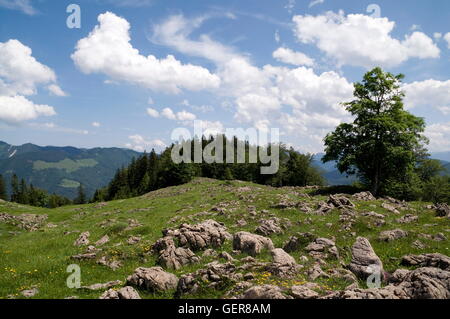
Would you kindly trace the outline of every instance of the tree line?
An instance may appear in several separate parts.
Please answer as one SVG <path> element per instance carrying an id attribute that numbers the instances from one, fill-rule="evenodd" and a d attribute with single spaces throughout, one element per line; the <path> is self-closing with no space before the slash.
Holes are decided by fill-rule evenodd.
<path id="1" fill-rule="evenodd" d="M 52 208 L 68 205 L 73 203 L 70 199 L 56 194 L 50 194 L 45 190 L 33 186 L 33 184 L 27 184 L 24 178 L 19 179 L 17 175 L 13 174 L 10 181 L 11 189 L 11 195 L 8 197 L 7 189 L 4 177 L 0 173 L 0 199 L 4 200 L 32 206 Z"/>
<path id="2" fill-rule="evenodd" d="M 223 141 L 224 145 L 231 145 L 234 150 L 233 154 L 237 154 L 238 149 L 244 149 L 245 153 L 242 164 L 235 155 L 232 163 L 226 163 L 226 155 L 224 151 L 222 163 L 208 163 L 204 161 L 200 163 L 194 163 L 194 151 L 191 152 L 191 163 L 182 162 L 177 164 L 172 161 L 171 154 L 175 144 L 168 147 L 159 154 L 153 149 L 149 154 L 145 153 L 137 159 L 133 159 L 129 166 L 118 169 L 114 177 L 106 187 L 96 191 L 91 201 L 96 202 L 127 198 L 141 195 L 160 188 L 182 184 L 188 182 L 195 177 L 204 177 L 222 180 L 230 180 L 237 179 L 276 187 L 283 186 L 325 185 L 325 181 L 319 170 L 312 165 L 314 155 L 308 154 L 302 154 L 282 144 L 279 145 L 279 168 L 277 173 L 269 175 L 261 174 L 260 169 L 264 165 L 261 161 L 259 154 L 262 146 L 255 146 L 246 141 L 239 140 L 235 137 L 230 139 L 223 135 L 218 135 L 192 139 L 184 142 L 193 150 L 198 146 L 203 151 L 207 146 L 216 141 Z M 255 163 L 249 161 L 250 155 L 253 151 L 257 156 Z M 273 146 L 269 145 L 268 150 L 269 154 Z"/>

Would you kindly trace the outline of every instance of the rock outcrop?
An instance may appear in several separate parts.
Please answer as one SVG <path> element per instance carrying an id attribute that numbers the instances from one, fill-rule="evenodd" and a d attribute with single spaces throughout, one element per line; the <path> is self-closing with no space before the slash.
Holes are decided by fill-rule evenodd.
<path id="1" fill-rule="evenodd" d="M 152 292 L 161 291 L 165 291 L 173 289 L 176 289 L 179 280 L 174 274 L 166 272 L 160 267 L 154 267 L 148 268 L 140 267 L 135 270 L 135 272 L 127 278 L 127 284 L 135 286 Z"/>
<path id="2" fill-rule="evenodd" d="M 250 233 L 246 232 L 239 232 L 233 235 L 233 249 L 239 250 L 252 256 L 256 256 L 258 254 L 264 249 L 273 250 L 274 246 L 271 239 L 255 234 Z"/>
<path id="3" fill-rule="evenodd" d="M 100 299 L 141 299 L 141 298 L 138 293 L 133 287 L 130 286 L 126 286 L 118 290 L 112 289 L 110 289 L 104 292 L 99 298 Z"/>
<path id="4" fill-rule="evenodd" d="M 381 260 L 376 254 L 373 249 L 368 239 L 361 237 L 357 237 L 356 241 L 352 247 L 352 258 L 351 262 L 348 266 L 348 269 L 355 274 L 358 278 L 362 279 L 366 279 L 376 271 L 383 272 L 383 265 Z"/>
<path id="5" fill-rule="evenodd" d="M 283 293 L 282 289 L 276 286 L 270 285 L 263 285 L 259 286 L 256 286 L 252 287 L 244 292 L 244 293 L 241 297 L 241 299 L 292 299 L 292 297 L 288 296 Z"/>
<path id="6" fill-rule="evenodd" d="M 433 254 L 410 255 L 405 256 L 402 258 L 401 265 L 406 266 L 432 267 L 439 268 L 443 270 L 450 271 L 450 257 L 437 253 L 431 253 Z"/>
<path id="7" fill-rule="evenodd" d="M 177 238 L 179 246 L 189 248 L 195 251 L 198 250 L 202 250 L 211 247 L 220 247 L 224 242 L 226 240 L 232 237 L 224 225 L 213 220 L 207 220 L 203 222 L 195 225 L 183 224 L 177 229 L 169 229 L 164 231 L 162 235 Z"/>
<path id="8" fill-rule="evenodd" d="M 339 255 L 338 250 L 335 244 L 332 240 L 325 238 L 317 238 L 306 247 L 305 249 L 309 254 L 311 256 L 315 258 L 326 259 L 331 257 L 334 258 L 338 259 Z"/>
<path id="9" fill-rule="evenodd" d="M 381 232 L 379 236 L 379 240 L 388 242 L 403 238 L 408 236 L 408 232 L 405 231 L 400 229 L 395 229 L 393 230 L 385 231 Z"/>

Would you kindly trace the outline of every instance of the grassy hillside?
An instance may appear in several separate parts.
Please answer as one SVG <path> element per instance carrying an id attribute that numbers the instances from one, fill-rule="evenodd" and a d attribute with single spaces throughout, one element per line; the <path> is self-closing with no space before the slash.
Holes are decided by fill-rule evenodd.
<path id="1" fill-rule="evenodd" d="M 140 197 L 106 203 L 64 207 L 52 210 L 28 207 L 6 202 L 0 202 L 0 212 L 18 216 L 22 214 L 45 214 L 49 217 L 37 231 L 28 231 L 0 220 L 0 298 L 24 298 L 19 292 L 36 286 L 40 292 L 33 298 L 63 298 L 71 296 L 82 298 L 98 298 L 104 290 L 94 291 L 83 289 L 70 289 L 66 287 L 67 266 L 74 263 L 80 264 L 82 285 L 88 285 L 116 280 L 124 281 L 138 266 L 151 267 L 156 265 L 156 257 L 150 253 L 151 246 L 162 236 L 162 230 L 166 228 L 176 228 L 183 222 L 194 224 L 207 219 L 213 219 L 226 225 L 230 233 L 244 230 L 254 233 L 260 219 L 271 215 L 287 219 L 292 223 L 282 234 L 270 235 L 275 247 L 282 247 L 289 237 L 300 232 L 308 232 L 317 237 L 334 238 L 343 263 L 350 263 L 350 246 L 355 242 L 355 235 L 367 237 L 384 264 L 387 271 L 393 271 L 398 268 L 401 257 L 407 254 L 436 253 L 449 254 L 449 242 L 431 239 L 438 233 L 449 235 L 450 224 L 449 219 L 436 217 L 434 212 L 425 208 L 427 203 L 415 202 L 409 204 L 409 208 L 396 215 L 381 207 L 382 201 L 353 201 L 356 205 L 357 217 L 351 231 L 343 231 L 339 210 L 335 209 L 325 216 L 303 213 L 297 208 L 285 209 L 271 208 L 282 200 L 307 203 L 311 208 L 320 201 L 326 201 L 329 196 L 305 196 L 301 194 L 311 193 L 314 189 L 298 188 L 274 188 L 238 181 L 227 182 L 205 179 L 197 179 L 188 184 L 159 190 Z M 99 256 L 107 256 L 122 263 L 121 267 L 115 271 L 93 261 L 74 261 L 69 257 L 86 251 L 86 247 L 74 247 L 74 242 L 84 231 L 89 231 L 91 245 L 107 234 L 111 240 L 100 248 Z M 254 271 L 253 284 L 270 283 L 288 287 L 308 280 L 306 274 L 311 264 L 311 258 L 306 261 L 300 258 L 308 255 L 304 250 L 305 245 L 299 250 L 291 253 L 298 263 L 304 266 L 297 278 L 287 280 Z M 328 279 L 317 279 L 319 293 L 323 294 L 330 290 L 342 289 L 349 284 L 343 280 L 332 277 Z M 408 237 L 389 242 L 379 241 L 379 232 L 399 228 L 409 232 Z M 217 257 L 203 257 L 199 263 L 186 266 L 178 270 L 168 270 L 179 276 L 200 269 Z M 212 297 L 222 297 L 234 284 L 216 290 L 204 289 L 189 298 Z M 382 228 L 374 226 L 371 219 L 360 214 L 369 211 L 384 214 L 386 223 Z M 142 298 L 172 298 L 174 292 L 154 293 L 138 290 Z M 418 223 L 400 224 L 395 220 L 407 214 L 419 215 Z M 132 245 L 125 243 L 131 235 L 143 237 L 139 243 Z M 331 261 L 321 268 L 325 271 L 336 268 L 340 261 Z M 232 243 L 228 240 L 218 251 L 232 252 Z M 212 209 L 223 202 L 227 204 L 225 213 L 219 213 Z M 266 252 L 256 257 L 262 261 L 271 261 L 270 253 Z M 427 248 L 420 249 L 411 244 L 419 239 Z M 236 265 L 240 265 L 245 254 L 234 255 Z M 249 215 L 249 206 L 255 206 L 258 216 Z M 244 226 L 238 226 L 237 221 L 243 219 L 248 223 Z M 430 239 L 419 234 L 430 234 Z M 202 252 L 195 252 L 200 257 Z"/>

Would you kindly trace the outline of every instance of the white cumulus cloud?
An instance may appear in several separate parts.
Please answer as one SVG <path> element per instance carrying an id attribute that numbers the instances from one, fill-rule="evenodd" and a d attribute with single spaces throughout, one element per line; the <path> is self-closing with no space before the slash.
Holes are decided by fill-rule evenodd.
<path id="1" fill-rule="evenodd" d="M 447 43 L 447 46 L 450 50 L 450 31 L 449 33 L 445 34 L 444 39 L 445 39 Z"/>
<path id="2" fill-rule="evenodd" d="M 301 52 L 296 52 L 288 48 L 281 47 L 274 51 L 272 55 L 276 59 L 284 63 L 299 66 L 305 65 L 306 66 L 313 66 L 314 64 L 314 59 L 311 58 L 305 54 Z"/>
<path id="3" fill-rule="evenodd" d="M 147 108 L 147 114 L 152 117 L 154 118 L 158 118 L 159 116 L 159 112 L 155 109 L 151 108 Z"/>
<path id="4" fill-rule="evenodd" d="M 25 121 L 35 119 L 40 116 L 51 116 L 56 114 L 52 106 L 35 104 L 31 101 L 24 97 L 19 95 L 15 96 L 0 96 L 0 120 L 12 124 L 16 124 Z"/>
<path id="5" fill-rule="evenodd" d="M 130 82 L 157 91 L 162 91 L 172 93 L 177 93 L 184 89 L 196 91 L 206 89 L 217 88 L 220 84 L 220 79 L 206 68 L 190 64 L 183 64 L 170 55 L 163 59 L 159 59 L 152 55 L 144 56 L 130 44 L 130 25 L 128 21 L 110 12 L 98 15 L 98 24 L 87 37 L 78 41 L 75 52 L 70 56 L 83 73 L 102 73 L 114 80 Z"/>
<path id="6" fill-rule="evenodd" d="M 11 39 L 4 43 L 0 42 L 0 94 L 5 95 L 13 95 L 17 94 L 26 95 L 31 95 L 36 93 L 36 88 L 38 85 L 56 82 L 56 76 L 53 70 L 37 61 L 32 55 L 32 49 L 15 39 Z"/>
<path id="7" fill-rule="evenodd" d="M 129 143 L 125 144 L 125 146 L 139 152 L 148 151 L 152 149 L 162 150 L 162 149 L 166 147 L 166 145 L 162 140 L 158 139 L 149 140 L 138 134 L 136 134 L 128 137 L 131 141 L 131 143 Z"/>
<path id="8" fill-rule="evenodd" d="M 396 23 L 385 18 L 378 18 L 361 14 L 353 14 L 345 15 L 341 10 L 339 13 L 329 12 L 323 15 L 312 16 L 308 15 L 297 15 L 293 17 L 296 37 L 300 42 L 315 45 L 340 65 L 351 65 L 369 68 L 379 65 L 386 67 L 396 66 L 412 58 L 439 58 L 440 51 L 431 38 L 421 32 L 414 32 L 401 40 L 392 37 L 391 33 Z"/>
<path id="9" fill-rule="evenodd" d="M 430 79 L 423 81 L 418 81 L 406 84 L 402 87 L 405 93 L 405 106 L 408 108 L 415 108 L 420 107 L 433 108 L 439 110 L 445 115 L 450 114 L 450 80 L 444 81 Z"/>

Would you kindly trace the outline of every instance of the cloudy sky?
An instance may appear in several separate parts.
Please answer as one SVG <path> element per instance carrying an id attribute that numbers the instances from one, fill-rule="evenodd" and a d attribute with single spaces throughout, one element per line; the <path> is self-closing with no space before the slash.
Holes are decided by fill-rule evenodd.
<path id="1" fill-rule="evenodd" d="M 13 144 L 30 142 L 42 145 L 71 145 L 81 147 L 114 146 L 133 148 L 137 150 L 160 148 L 170 143 L 172 129 L 179 127 L 192 127 L 193 120 L 202 120 L 205 128 L 212 132 L 227 128 L 254 127 L 263 130 L 279 127 L 282 141 L 302 151 L 319 152 L 323 150 L 323 137 L 342 121 L 349 121 L 349 116 L 339 103 L 352 99 L 352 83 L 359 80 L 368 69 L 378 65 L 391 72 L 405 74 L 406 107 L 413 113 L 426 119 L 427 125 L 426 135 L 432 140 L 429 147 L 433 152 L 450 151 L 450 2 L 446 0 L 421 1 L 301 0 L 264 1 L 260 0 L 193 1 L 149 0 L 0 0 L 0 139 Z M 79 5 L 81 12 L 81 28 L 67 27 L 67 6 L 72 3 Z"/>

